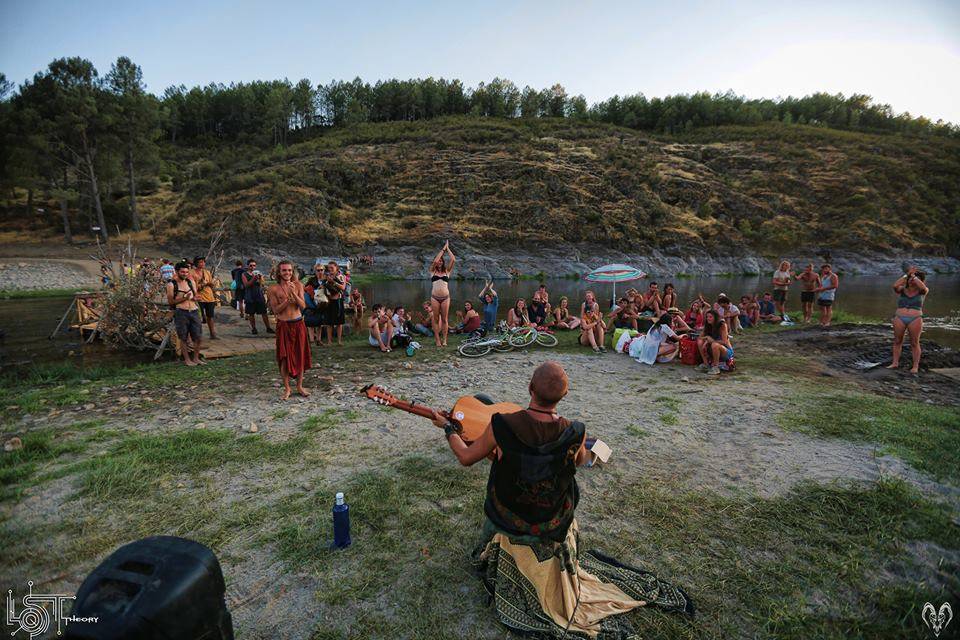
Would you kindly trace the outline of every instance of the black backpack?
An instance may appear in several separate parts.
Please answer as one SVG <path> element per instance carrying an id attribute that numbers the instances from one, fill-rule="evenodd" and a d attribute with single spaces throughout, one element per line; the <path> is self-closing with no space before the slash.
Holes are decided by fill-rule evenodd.
<path id="1" fill-rule="evenodd" d="M 179 288 L 179 282 L 181 281 L 175 278 L 169 282 L 173 284 L 175 291 L 175 298 L 181 293 L 185 292 Z M 191 279 L 188 279 L 187 282 L 189 290 L 194 293 L 194 300 L 195 302 L 196 292 Z M 176 309 L 176 305 L 171 303 L 170 308 L 172 309 Z"/>

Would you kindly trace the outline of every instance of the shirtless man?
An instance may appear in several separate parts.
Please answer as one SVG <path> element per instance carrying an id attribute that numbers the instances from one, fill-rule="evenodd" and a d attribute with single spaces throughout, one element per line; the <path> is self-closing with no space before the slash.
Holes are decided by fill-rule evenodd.
<path id="1" fill-rule="evenodd" d="M 290 378 L 295 378 L 297 392 L 305 398 L 310 394 L 303 388 L 303 373 L 312 366 L 311 355 L 307 330 L 301 313 L 306 306 L 303 284 L 294 276 L 294 266 L 289 260 L 282 260 L 277 267 L 277 282 L 267 289 L 267 300 L 276 318 L 276 354 L 284 389 L 280 399 L 285 400 L 291 396 Z"/>
<path id="2" fill-rule="evenodd" d="M 174 323 L 185 365 L 192 366 L 207 364 L 199 359 L 202 328 L 198 304 L 196 300 L 196 285 L 190 275 L 189 263 L 181 262 L 175 266 L 175 276 L 166 286 L 167 299 L 174 312 Z M 188 338 L 192 345 L 192 353 Z"/>
<path id="3" fill-rule="evenodd" d="M 820 287 L 820 276 L 814 270 L 814 265 L 811 263 L 806 266 L 803 272 L 794 274 L 795 279 L 802 283 L 801 299 L 803 316 L 803 323 L 809 323 L 811 319 L 816 290 Z"/>
<path id="4" fill-rule="evenodd" d="M 379 348 L 382 353 L 391 352 L 390 345 L 393 335 L 393 327 L 390 317 L 387 316 L 382 305 L 378 303 L 372 306 L 370 318 L 368 322 L 369 332 L 369 336 L 368 340 L 371 346 Z"/>
<path id="5" fill-rule="evenodd" d="M 639 313 L 642 313 L 647 310 L 651 311 L 655 317 L 659 317 L 661 314 L 660 310 L 661 300 L 658 289 L 658 284 L 655 282 L 651 282 L 649 286 L 648 291 L 641 296 L 641 301 L 639 307 Z"/>

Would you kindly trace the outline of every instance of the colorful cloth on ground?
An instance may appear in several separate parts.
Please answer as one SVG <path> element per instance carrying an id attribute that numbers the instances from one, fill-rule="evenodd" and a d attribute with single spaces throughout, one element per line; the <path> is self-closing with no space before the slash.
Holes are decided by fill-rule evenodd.
<path id="1" fill-rule="evenodd" d="M 300 377 L 304 371 L 311 368 L 312 364 L 309 344 L 306 327 L 302 319 L 294 321 L 278 321 L 276 331 L 276 356 L 278 365 L 286 364 L 287 373 L 292 377 Z"/>
<path id="2" fill-rule="evenodd" d="M 638 636 L 629 616 L 619 615 L 647 605 L 656 606 L 666 611 L 694 614 L 693 603 L 684 591 L 646 571 L 624 565 L 596 551 L 580 551 L 578 526 L 574 520 L 563 543 L 535 541 L 529 538 L 511 538 L 498 530 L 474 551 L 474 567 L 482 579 L 492 599 L 499 621 L 510 629 L 544 640 L 565 638 L 589 638 L 599 640 L 627 640 Z"/>

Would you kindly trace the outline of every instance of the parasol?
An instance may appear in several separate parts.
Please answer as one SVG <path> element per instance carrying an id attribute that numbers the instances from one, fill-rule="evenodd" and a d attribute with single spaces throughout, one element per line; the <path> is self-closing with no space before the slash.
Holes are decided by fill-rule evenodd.
<path id="1" fill-rule="evenodd" d="M 613 297 L 614 305 L 616 302 L 616 283 L 637 280 L 645 277 L 646 275 L 643 271 L 631 266 L 623 264 L 609 264 L 601 267 L 592 271 L 585 276 L 584 279 L 591 282 L 608 282 L 613 283 Z"/>

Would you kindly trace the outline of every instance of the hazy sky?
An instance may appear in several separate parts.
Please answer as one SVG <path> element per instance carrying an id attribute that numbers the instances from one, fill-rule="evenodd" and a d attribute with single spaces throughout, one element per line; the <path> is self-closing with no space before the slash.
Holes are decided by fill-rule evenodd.
<path id="1" fill-rule="evenodd" d="M 58 56 L 82 56 L 92 60 L 103 74 L 120 54 L 129 56 L 142 67 L 149 90 L 158 93 L 171 84 L 191 85 L 244 80 L 307 77 L 315 83 L 358 76 L 366 80 L 431 76 L 462 79 L 469 87 L 498 76 L 540 89 L 560 81 L 571 94 L 583 93 L 591 103 L 615 94 L 643 93 L 650 97 L 684 92 L 733 90 L 750 98 L 802 95 L 817 91 L 869 94 L 899 110 L 960 123 L 960 0 L 879 2 L 683 2 L 587 2 L 419 2 L 227 1 L 104 2 L 97 0 L 0 0 L 0 71 L 19 84 Z"/>

